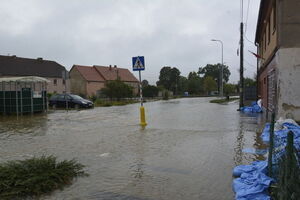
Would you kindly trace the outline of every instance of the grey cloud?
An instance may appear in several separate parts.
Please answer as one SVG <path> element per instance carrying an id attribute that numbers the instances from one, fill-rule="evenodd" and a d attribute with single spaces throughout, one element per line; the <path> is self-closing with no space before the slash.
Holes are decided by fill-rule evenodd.
<path id="1" fill-rule="evenodd" d="M 131 68 L 131 57 L 137 55 L 144 55 L 147 63 L 146 70 L 142 75 L 154 84 L 158 77 L 160 68 L 165 65 L 177 66 L 184 76 L 191 71 L 197 71 L 198 67 L 211 63 L 220 62 L 220 46 L 216 43 L 211 42 L 210 39 L 215 38 L 223 40 L 224 44 L 224 57 L 226 64 L 230 66 L 232 73 L 231 81 L 237 82 L 238 78 L 239 59 L 236 55 L 239 39 L 239 2 L 233 1 L 211 0 L 189 0 L 185 1 L 173 0 L 91 0 L 87 1 L 81 0 L 64 1 L 56 0 L 30 0 L 26 1 L 18 0 L 11 0 L 4 3 L 0 10 L 0 16 L 3 22 L 0 26 L 0 53 L 5 55 L 9 53 L 25 57 L 43 57 L 47 59 L 55 60 L 70 69 L 73 64 L 84 64 L 89 65 L 96 64 L 103 65 L 116 64 L 123 67 Z M 254 40 L 254 35 L 259 1 L 252 1 L 248 19 L 247 35 L 249 39 Z M 256 59 L 246 51 L 250 50 L 256 51 L 252 44 L 245 42 L 245 57 L 250 64 L 256 65 Z M 244 72 L 248 76 L 253 76 L 253 66 L 245 64 L 248 69 Z"/>

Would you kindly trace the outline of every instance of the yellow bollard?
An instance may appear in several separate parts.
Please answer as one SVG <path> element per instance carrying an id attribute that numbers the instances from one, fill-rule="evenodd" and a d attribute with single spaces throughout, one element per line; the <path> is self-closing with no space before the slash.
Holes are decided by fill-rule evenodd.
<path id="1" fill-rule="evenodd" d="M 140 109 L 140 125 L 142 126 L 146 126 L 147 124 L 145 118 L 145 110 L 143 106 L 141 106 Z"/>

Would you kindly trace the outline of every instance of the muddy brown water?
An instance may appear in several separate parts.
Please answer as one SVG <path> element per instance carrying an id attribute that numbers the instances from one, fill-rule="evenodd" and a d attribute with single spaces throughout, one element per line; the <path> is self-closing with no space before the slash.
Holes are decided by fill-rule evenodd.
<path id="1" fill-rule="evenodd" d="M 39 115 L 18 117 L 12 116 L 0 116 L 0 163 L 8 160 L 23 159 L 43 155 L 54 155 L 61 159 L 68 159 L 75 158 L 86 166 L 86 170 L 90 175 L 89 177 L 79 178 L 70 186 L 61 191 L 57 191 L 41 199 L 79 199 L 153 200 L 192 200 L 196 199 L 213 200 L 226 200 L 235 198 L 232 189 L 232 168 L 237 165 L 249 163 L 253 160 L 264 159 L 263 156 L 242 152 L 246 148 L 254 148 L 261 149 L 265 148 L 259 137 L 262 122 L 261 115 L 248 116 L 237 112 L 238 103 L 234 102 L 224 105 L 208 103 L 211 98 L 191 98 L 166 101 L 149 102 L 145 104 L 148 126 L 143 130 L 139 125 L 139 104 L 135 104 L 118 107 L 101 107 L 89 110 L 73 111 L 66 112 L 62 110 Z"/>

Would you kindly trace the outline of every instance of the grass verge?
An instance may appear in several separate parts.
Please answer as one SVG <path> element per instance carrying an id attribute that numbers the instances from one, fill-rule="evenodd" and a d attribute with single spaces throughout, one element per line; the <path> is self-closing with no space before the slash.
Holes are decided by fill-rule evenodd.
<path id="1" fill-rule="evenodd" d="M 140 101 L 133 100 L 117 101 L 107 101 L 98 99 L 94 102 L 94 106 L 97 107 L 103 107 L 118 106 L 122 106 L 130 104 L 138 103 Z"/>
<path id="2" fill-rule="evenodd" d="M 88 176 L 88 174 L 83 171 L 84 165 L 80 164 L 75 160 L 65 160 L 58 162 L 56 157 L 52 156 L 43 156 L 39 158 L 34 158 L 23 160 L 13 161 L 9 161 L 0 165 L 0 199 L 24 199 L 28 197 L 38 197 L 44 194 L 48 194 L 57 189 L 63 189 L 64 186 L 71 184 L 73 179 L 80 176 Z"/>
<path id="3" fill-rule="evenodd" d="M 229 100 L 225 98 L 226 99 L 215 99 L 210 101 L 210 103 L 219 103 L 220 104 L 229 102 L 234 101 L 240 99 L 238 98 L 229 98 Z"/>

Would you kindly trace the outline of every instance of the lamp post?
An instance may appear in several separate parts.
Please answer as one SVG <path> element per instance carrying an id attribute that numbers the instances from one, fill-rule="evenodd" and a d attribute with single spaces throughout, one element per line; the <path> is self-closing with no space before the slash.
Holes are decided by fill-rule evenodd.
<path id="1" fill-rule="evenodd" d="M 222 98 L 223 96 L 223 64 L 224 66 L 223 57 L 223 42 L 220 40 L 212 39 L 211 41 L 222 43 L 221 44 L 222 57 L 221 60 L 222 58 L 221 62 L 220 77 L 220 94 L 219 94 Z"/>

